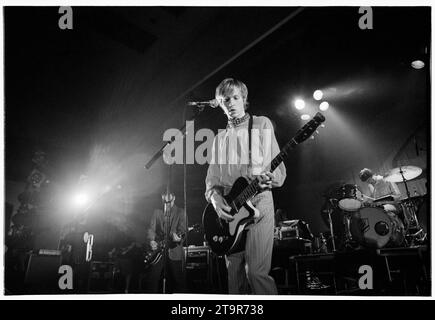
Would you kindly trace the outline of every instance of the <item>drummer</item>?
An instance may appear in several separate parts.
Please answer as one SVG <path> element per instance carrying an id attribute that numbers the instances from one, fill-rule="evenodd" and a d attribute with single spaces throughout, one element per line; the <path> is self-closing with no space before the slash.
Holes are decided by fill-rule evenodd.
<path id="1" fill-rule="evenodd" d="M 369 196 L 364 196 L 364 202 L 373 202 L 378 199 L 390 196 L 394 199 L 392 202 L 398 201 L 401 196 L 400 190 L 396 184 L 392 182 L 385 180 L 383 176 L 379 175 L 374 175 L 371 169 L 365 168 L 360 171 L 359 176 L 361 181 L 367 183 L 370 192 Z M 383 204 L 384 210 L 388 212 L 397 212 L 398 210 L 396 206 L 391 203 Z"/>

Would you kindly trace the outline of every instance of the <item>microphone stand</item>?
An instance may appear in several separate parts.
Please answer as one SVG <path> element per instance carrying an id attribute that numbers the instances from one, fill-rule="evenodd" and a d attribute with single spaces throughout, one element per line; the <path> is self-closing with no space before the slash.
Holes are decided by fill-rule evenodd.
<path id="1" fill-rule="evenodd" d="M 165 233 L 164 261 L 163 259 L 164 267 L 163 292 L 165 294 L 166 286 L 166 276 L 167 250 L 167 246 L 169 243 L 168 238 L 170 229 L 168 229 L 169 223 L 169 219 L 170 209 L 168 215 L 164 211 L 166 221 L 167 223 L 165 229 Z M 166 147 L 170 145 L 175 141 L 177 136 L 170 141 L 165 142 L 162 146 L 144 166 L 146 169 L 150 169 L 151 167 L 156 161 L 159 158 L 163 155 L 163 151 Z M 184 168 L 184 198 L 185 206 L 184 210 L 185 214 L 186 232 L 186 238 L 185 240 L 187 245 L 188 224 L 187 221 L 186 186 L 186 152 L 183 152 Z M 185 119 L 185 114 L 186 108 L 184 108 L 183 117 L 184 122 L 182 127 L 179 128 L 179 133 L 180 131 L 183 138 L 187 135 L 186 126 L 187 122 Z M 192 117 L 190 117 L 188 121 L 194 121 L 204 109 L 206 106 L 199 106 L 194 113 Z M 182 263 L 183 273 L 183 278 L 185 273 L 184 271 L 186 263 Z M 186 260 L 188 252 L 185 252 Z M 181 244 L 184 242 L 182 240 Z"/>
<path id="2" fill-rule="evenodd" d="M 168 255 L 169 241 L 169 235 L 170 229 L 169 220 L 171 209 L 168 202 L 167 202 L 165 198 L 164 207 L 164 215 L 165 223 L 164 238 L 163 259 L 163 284 L 162 293 L 165 294 L 166 292 L 167 270 Z"/>
<path id="3" fill-rule="evenodd" d="M 180 244 L 183 250 L 182 261 L 182 287 L 184 291 L 187 283 L 186 278 L 187 273 L 186 272 L 186 268 L 188 256 L 188 222 L 187 209 L 188 211 L 187 204 L 187 152 L 182 153 L 184 157 L 183 170 L 183 189 L 184 209 L 185 235 L 184 240 L 182 237 Z M 183 122 L 186 123 L 186 107 L 184 107 L 183 114 Z M 202 106 L 196 115 L 197 115 L 204 110 L 204 106 Z M 184 250 L 184 246 L 183 241 L 187 248 Z"/>
<path id="4" fill-rule="evenodd" d="M 157 159 L 163 155 L 163 150 L 168 146 L 172 144 L 176 139 L 176 137 L 171 141 L 166 141 L 162 146 L 144 166 L 146 169 L 150 169 Z M 199 116 L 198 115 L 205 109 L 202 106 L 197 108 L 198 112 L 193 115 L 188 121 L 192 121 Z M 179 128 L 179 132 L 181 132 L 182 137 L 185 137 L 186 133 L 186 125 L 187 121 L 184 121 L 184 122 L 183 126 Z"/>

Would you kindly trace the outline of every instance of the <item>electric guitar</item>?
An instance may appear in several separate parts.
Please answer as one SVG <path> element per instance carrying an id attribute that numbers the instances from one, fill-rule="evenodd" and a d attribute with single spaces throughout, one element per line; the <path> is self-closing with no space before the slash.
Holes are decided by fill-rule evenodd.
<path id="1" fill-rule="evenodd" d="M 228 195 L 224 195 L 224 199 L 231 208 L 230 214 L 234 217 L 233 221 L 229 222 L 219 217 L 211 203 L 208 204 L 204 210 L 202 219 L 204 229 L 205 237 L 212 251 L 218 255 L 229 254 L 243 250 L 246 234 L 245 229 L 248 225 L 253 223 L 255 218 L 259 217 L 259 211 L 252 204 L 250 200 L 260 191 L 259 180 L 256 179 L 249 183 L 245 177 L 240 177 L 235 181 Z M 321 123 L 325 121 L 325 117 L 321 113 L 317 113 L 311 121 L 304 125 L 288 143 L 284 146 L 280 152 L 271 162 L 270 170 L 272 173 L 289 154 L 290 150 L 310 137 Z"/>
<path id="2" fill-rule="evenodd" d="M 144 258 L 144 263 L 146 268 L 148 267 L 156 264 L 161 260 L 163 252 L 164 245 L 164 241 L 160 241 L 162 242 L 158 242 L 158 246 L 156 250 L 152 250 L 145 253 Z"/>
<path id="3" fill-rule="evenodd" d="M 164 240 L 157 242 L 157 249 L 155 250 L 151 250 L 145 253 L 144 257 L 144 261 L 145 267 L 151 266 L 157 264 L 161 259 L 164 252 L 165 242 Z M 174 248 L 179 244 L 183 243 L 185 234 L 185 232 L 181 232 L 183 233 L 177 233 L 177 236 L 182 239 L 180 242 L 169 241 L 168 246 L 169 250 Z M 199 231 L 200 229 L 199 224 L 197 224 L 190 227 L 188 227 L 188 232 L 192 231 Z"/>

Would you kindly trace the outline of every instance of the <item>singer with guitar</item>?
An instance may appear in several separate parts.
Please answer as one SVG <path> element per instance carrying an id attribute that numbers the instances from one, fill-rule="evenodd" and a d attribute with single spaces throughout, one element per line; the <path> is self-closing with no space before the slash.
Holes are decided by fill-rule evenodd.
<path id="1" fill-rule="evenodd" d="M 165 242 L 165 230 L 168 230 L 168 253 L 166 258 L 159 259 L 158 262 L 152 265 L 148 275 L 147 288 L 153 293 L 161 293 L 161 281 L 164 269 L 164 262 L 166 259 L 166 274 L 168 277 L 168 287 L 172 293 L 176 292 L 181 293 L 185 293 L 185 276 L 183 272 L 184 253 L 183 242 L 186 223 L 185 220 L 184 210 L 175 206 L 175 195 L 171 193 L 163 193 L 162 200 L 164 206 L 164 210 L 160 209 L 156 209 L 152 217 L 148 231 L 148 237 L 151 249 L 156 252 L 160 250 L 163 254 L 163 246 Z M 166 229 L 166 223 L 165 214 L 169 213 L 169 225 Z"/>
<path id="2" fill-rule="evenodd" d="M 277 294 L 277 289 L 273 278 L 269 276 L 272 256 L 274 229 L 274 206 L 271 188 L 282 186 L 286 177 L 286 170 L 283 162 L 271 173 L 268 167 L 270 160 L 280 152 L 271 121 L 266 117 L 251 116 L 246 111 L 248 104 L 248 90 L 244 83 L 235 79 L 229 78 L 222 81 L 216 89 L 216 99 L 228 119 L 227 129 L 219 133 L 214 139 L 212 151 L 212 157 L 207 173 L 205 198 L 211 203 L 219 218 L 228 221 L 235 219 L 230 214 L 233 203 L 227 203 L 224 197 L 230 190 L 237 179 L 244 176 L 249 181 L 258 180 L 257 187 L 259 191 L 250 202 L 255 212 L 255 222 L 246 227 L 245 239 L 238 250 L 234 249 L 225 256 L 227 265 L 229 294 Z"/>

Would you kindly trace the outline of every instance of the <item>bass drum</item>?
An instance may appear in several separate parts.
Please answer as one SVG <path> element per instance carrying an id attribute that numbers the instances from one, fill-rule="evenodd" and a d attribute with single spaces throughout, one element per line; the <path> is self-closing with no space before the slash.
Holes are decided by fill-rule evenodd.
<path id="1" fill-rule="evenodd" d="M 385 212 L 381 207 L 367 207 L 361 209 L 353 214 L 351 220 L 350 229 L 353 239 L 357 241 L 364 246 L 374 248 L 393 247 L 397 247 L 401 246 L 405 238 L 405 230 L 403 222 L 397 217 L 397 215 L 391 212 Z"/>

